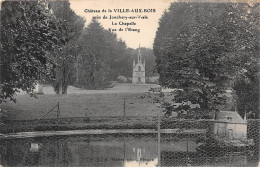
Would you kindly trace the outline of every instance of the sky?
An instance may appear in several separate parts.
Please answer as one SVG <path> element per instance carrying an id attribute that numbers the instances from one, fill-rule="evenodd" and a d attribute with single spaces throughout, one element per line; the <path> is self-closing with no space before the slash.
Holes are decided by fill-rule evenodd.
<path id="1" fill-rule="evenodd" d="M 164 11 L 168 9 L 171 3 L 178 0 L 70 0 L 71 8 L 79 15 L 86 19 L 86 25 L 89 24 L 93 16 L 99 16 L 102 18 L 98 20 L 102 25 L 105 29 L 113 28 L 118 30 L 114 31 L 117 35 L 118 39 L 121 38 L 126 44 L 130 48 L 138 48 L 140 42 L 140 47 L 152 48 L 157 29 L 159 25 L 158 21 L 161 17 Z M 249 2 L 260 2 L 260 0 L 190 0 L 188 1 L 203 2 Z M 130 9 L 128 10 L 137 9 L 151 9 L 156 11 L 154 12 L 150 12 L 134 13 L 130 12 L 126 13 L 121 13 L 113 11 L 117 9 Z M 143 16 L 147 19 L 126 19 L 128 20 L 120 19 L 109 19 L 110 15 L 115 16 Z M 119 25 L 120 21 L 124 23 L 133 23 L 137 25 L 128 25 L 130 26 L 123 25 Z M 127 28 L 140 29 L 140 32 L 135 31 L 131 31 L 125 30 Z M 107 19 L 102 19 L 105 14 L 109 18 Z M 118 31 L 119 27 L 123 29 L 123 31 Z M 103 8 L 107 12 L 102 12 Z M 113 10 L 110 12 L 108 12 L 108 9 Z M 92 12 L 94 10 L 97 12 Z M 100 11 L 98 14 L 98 9 Z M 87 12 L 83 12 L 87 10 Z"/>
<path id="2" fill-rule="evenodd" d="M 125 42 L 128 47 L 136 49 L 139 45 L 139 42 L 141 47 L 152 48 L 157 29 L 159 25 L 158 21 L 161 17 L 164 11 L 167 10 L 171 3 L 178 0 L 70 0 L 71 8 L 79 15 L 86 19 L 86 25 L 89 24 L 93 16 L 100 16 L 101 18 L 99 21 L 105 29 L 113 28 L 114 29 L 118 29 L 114 32 L 117 34 L 118 39 L 120 38 Z M 131 9 L 155 9 L 157 12 L 147 13 L 134 13 L 130 12 L 126 13 L 121 13 L 113 11 L 115 9 Z M 141 15 L 149 19 L 129 19 L 125 20 L 121 19 L 103 19 L 103 15 L 110 16 L 137 16 Z M 190 0 L 188 1 L 203 2 L 209 2 L 207 1 L 216 2 L 225 2 L 229 1 L 236 2 L 260 2 L 260 0 Z M 130 23 L 134 22 L 136 25 L 128 25 L 130 26 L 123 25 L 119 25 L 119 21 L 126 23 Z M 139 33 L 136 31 L 126 31 L 125 28 L 140 29 Z M 90 12 L 90 10 L 100 10 L 100 13 Z M 104 8 L 107 12 L 101 12 Z M 108 8 L 112 10 L 112 12 L 108 12 Z M 117 31 L 121 28 L 125 31 Z M 87 8 L 88 12 L 84 12 Z M 1 3 L 4 0 L 0 0 Z M 116 23 L 118 25 L 112 25 Z M 182 0 L 187 1 L 189 0 Z"/>
<path id="3" fill-rule="evenodd" d="M 102 18 L 97 20 L 102 24 L 102 26 L 106 29 L 110 28 L 117 29 L 115 32 L 119 38 L 125 41 L 126 45 L 131 48 L 138 48 L 140 42 L 140 47 L 152 48 L 155 36 L 158 26 L 158 22 L 161 17 L 163 13 L 170 5 L 170 0 L 70 0 L 71 8 L 79 15 L 86 18 L 86 24 L 89 24 L 93 16 L 97 16 L 98 14 Z M 153 9 L 149 11 L 155 10 L 155 12 L 151 12 L 133 13 L 135 12 L 121 13 L 115 12 L 114 9 L 131 9 L 129 10 L 136 9 Z M 113 16 L 134 16 L 138 17 L 140 15 L 145 17 L 145 19 L 110 19 L 109 18 L 110 15 Z M 124 30 L 127 28 L 140 29 L 140 32 L 134 31 Z M 128 25 L 130 26 L 123 25 L 119 25 L 120 21 L 124 23 L 128 23 L 135 24 L 137 25 Z M 92 10 L 100 10 L 100 13 L 94 12 L 89 12 Z M 105 14 L 108 18 L 108 19 L 102 19 Z M 118 31 L 119 27 L 123 29 L 123 31 Z M 88 12 L 84 12 L 86 8 L 89 10 Z M 104 8 L 107 12 L 101 12 Z M 112 10 L 112 12 L 108 12 L 108 8 Z"/>

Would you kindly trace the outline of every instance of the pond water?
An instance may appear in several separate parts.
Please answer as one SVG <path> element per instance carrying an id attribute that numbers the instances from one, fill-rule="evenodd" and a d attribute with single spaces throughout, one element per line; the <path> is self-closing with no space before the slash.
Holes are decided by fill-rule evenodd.
<path id="1" fill-rule="evenodd" d="M 60 137 L 34 138 L 3 140 L 0 141 L 0 162 L 1 166 L 10 166 L 14 167 L 19 166 L 53 166 L 102 167 L 147 166 L 258 166 L 259 162 L 259 146 L 255 147 L 252 151 L 231 152 L 219 151 L 213 148 L 209 151 L 201 153 L 197 148 L 198 140 L 201 136 L 189 136 L 166 134 L 161 134 L 159 141 L 157 134 L 119 134 L 117 135 L 88 135 Z"/>

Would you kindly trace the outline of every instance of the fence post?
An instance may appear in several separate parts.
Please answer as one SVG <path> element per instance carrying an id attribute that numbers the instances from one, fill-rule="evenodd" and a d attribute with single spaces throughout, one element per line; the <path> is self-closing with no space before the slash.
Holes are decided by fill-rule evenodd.
<path id="1" fill-rule="evenodd" d="M 57 108 L 57 120 L 59 120 L 60 116 L 61 118 L 60 111 L 59 103 L 58 101 Z"/>
<path id="2" fill-rule="evenodd" d="M 123 106 L 124 104 L 123 109 L 124 119 L 126 119 L 126 103 L 124 99 L 124 103 Z"/>
<path id="3" fill-rule="evenodd" d="M 189 152 L 189 137 L 187 137 L 187 147 L 186 145 L 187 149 L 187 155 Z"/>

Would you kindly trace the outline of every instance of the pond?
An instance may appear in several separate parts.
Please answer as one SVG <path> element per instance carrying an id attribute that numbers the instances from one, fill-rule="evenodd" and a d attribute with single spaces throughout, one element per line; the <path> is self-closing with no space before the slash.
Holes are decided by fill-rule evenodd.
<path id="1" fill-rule="evenodd" d="M 186 135 L 161 134 L 159 139 L 157 134 L 114 134 L 106 135 L 82 135 L 55 137 L 42 137 L 21 139 L 3 140 L 0 141 L 0 164 L 5 167 L 30 166 L 36 166 L 69 167 L 73 166 L 80 167 L 116 167 L 139 166 L 258 166 L 259 162 L 259 147 L 257 146 L 251 151 L 241 150 L 241 152 L 231 152 L 219 151 L 214 148 L 210 151 L 201 153 L 197 148 L 198 144 L 198 140 L 202 136 Z"/>

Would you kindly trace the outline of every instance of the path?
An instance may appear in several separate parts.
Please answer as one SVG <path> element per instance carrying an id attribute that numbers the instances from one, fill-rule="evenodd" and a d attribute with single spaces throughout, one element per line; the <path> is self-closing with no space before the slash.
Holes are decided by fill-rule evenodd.
<path id="1" fill-rule="evenodd" d="M 158 133 L 158 131 L 154 129 L 98 129 L 100 130 L 95 129 L 91 130 L 89 129 L 87 130 L 80 130 L 60 131 L 43 131 L 25 132 L 21 132 L 17 133 L 7 134 L 0 136 L 0 139 L 4 139 L 23 138 L 41 137 L 56 136 L 61 136 L 78 135 L 82 135 L 101 134 L 149 134 L 153 134 Z M 206 133 L 206 129 L 188 129 L 184 130 L 176 129 L 162 129 L 161 128 L 160 133 L 177 134 L 204 134 Z"/>

